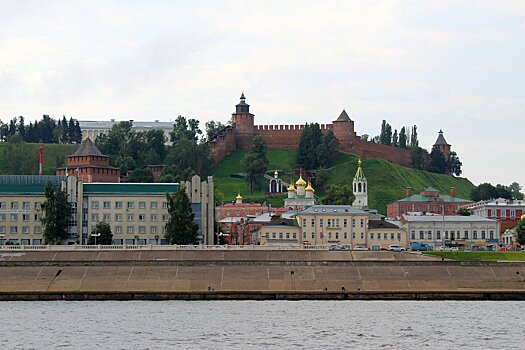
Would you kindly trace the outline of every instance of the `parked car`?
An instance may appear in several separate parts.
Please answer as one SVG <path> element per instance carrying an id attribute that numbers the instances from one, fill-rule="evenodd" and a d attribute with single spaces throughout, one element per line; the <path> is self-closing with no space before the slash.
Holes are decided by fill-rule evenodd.
<path id="1" fill-rule="evenodd" d="M 457 247 L 450 247 L 450 251 L 459 251 L 459 248 Z"/>
<path id="2" fill-rule="evenodd" d="M 356 246 L 355 246 L 353 250 L 356 251 L 368 251 L 369 249 L 365 246 L 358 245 Z"/>
<path id="3" fill-rule="evenodd" d="M 432 246 L 428 245 L 430 244 L 422 243 L 412 243 L 410 249 L 413 251 L 430 251 L 432 250 Z"/>
<path id="4" fill-rule="evenodd" d="M 334 244 L 329 247 L 329 250 L 338 251 L 350 251 L 352 250 L 352 246 L 349 244 Z"/>
<path id="5" fill-rule="evenodd" d="M 388 250 L 391 251 L 405 251 L 405 248 L 397 244 L 392 244 L 394 245 L 389 245 Z"/>
<path id="6" fill-rule="evenodd" d="M 449 251 L 450 249 L 449 247 L 445 246 L 440 246 L 435 250 L 440 251 Z"/>

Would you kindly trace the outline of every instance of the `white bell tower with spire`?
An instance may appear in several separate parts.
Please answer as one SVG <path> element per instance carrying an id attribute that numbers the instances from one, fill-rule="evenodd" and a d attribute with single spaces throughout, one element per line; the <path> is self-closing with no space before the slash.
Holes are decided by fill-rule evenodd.
<path id="1" fill-rule="evenodd" d="M 354 177 L 353 182 L 353 192 L 355 196 L 355 199 L 352 205 L 354 207 L 361 209 L 368 207 L 368 189 L 367 180 L 361 167 L 362 162 L 359 158 L 358 164 L 358 168 Z"/>

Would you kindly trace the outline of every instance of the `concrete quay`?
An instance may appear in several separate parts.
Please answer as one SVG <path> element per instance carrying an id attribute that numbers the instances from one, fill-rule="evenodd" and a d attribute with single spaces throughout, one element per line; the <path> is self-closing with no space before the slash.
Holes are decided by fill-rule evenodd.
<path id="1" fill-rule="evenodd" d="M 433 300 L 453 299 L 470 300 L 525 300 L 525 263 L 469 262 L 446 261 L 418 254 L 385 252 L 296 251 L 192 251 L 162 250 L 102 251 L 0 251 L 0 300 L 233 300 L 237 299 L 262 300 L 358 300 L 362 299 Z"/>

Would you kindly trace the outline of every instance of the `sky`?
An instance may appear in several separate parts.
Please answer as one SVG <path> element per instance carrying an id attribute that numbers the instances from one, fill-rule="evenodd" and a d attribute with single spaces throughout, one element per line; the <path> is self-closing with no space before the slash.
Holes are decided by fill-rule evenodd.
<path id="1" fill-rule="evenodd" d="M 272 1 L 4 1 L 0 2 L 0 119 L 5 122 L 22 114 L 28 121 L 39 119 L 44 113 L 60 119 L 63 115 L 81 120 L 101 120 L 172 121 L 179 115 L 199 119 L 203 130 L 205 121 L 228 121 L 243 90 L 257 124 L 302 124 L 306 122 L 331 123 L 344 108 L 354 122 L 357 134 L 378 135 L 383 118 L 397 130 L 404 126 L 417 125 L 421 146 L 430 150 L 440 129 L 463 163 L 463 175 L 476 184 L 486 182 L 506 184 L 516 181 L 525 186 L 525 1 L 444 0 L 432 1 Z"/>

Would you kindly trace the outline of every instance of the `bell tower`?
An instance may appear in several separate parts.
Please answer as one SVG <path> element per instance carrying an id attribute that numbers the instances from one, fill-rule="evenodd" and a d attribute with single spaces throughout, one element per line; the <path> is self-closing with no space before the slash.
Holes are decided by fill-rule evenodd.
<path id="1" fill-rule="evenodd" d="M 361 209 L 368 207 L 368 191 L 367 180 L 361 167 L 362 163 L 361 159 L 359 159 L 358 164 L 358 168 L 354 177 L 353 182 L 353 192 L 355 196 L 355 199 L 352 205 L 354 207 Z"/>

